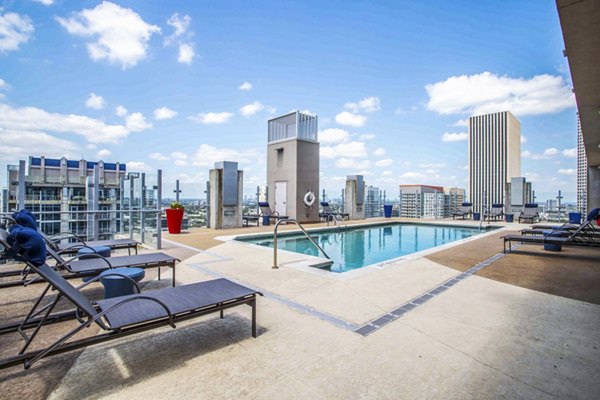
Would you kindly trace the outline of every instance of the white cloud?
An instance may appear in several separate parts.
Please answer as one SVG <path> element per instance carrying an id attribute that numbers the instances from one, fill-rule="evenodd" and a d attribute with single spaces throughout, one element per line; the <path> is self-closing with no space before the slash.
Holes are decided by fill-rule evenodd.
<path id="1" fill-rule="evenodd" d="M 393 172 L 388 170 L 384 171 L 382 173 L 383 176 L 392 176 L 393 174 Z"/>
<path id="2" fill-rule="evenodd" d="M 186 153 L 180 152 L 172 152 L 171 154 L 171 158 L 175 160 L 186 160 L 188 159 L 188 155 Z"/>
<path id="3" fill-rule="evenodd" d="M 528 150 L 522 151 L 521 156 L 524 158 L 530 158 L 534 160 L 539 160 L 552 158 L 553 157 L 559 153 L 558 149 L 554 148 L 549 148 L 544 150 L 545 151 L 541 154 L 533 153 Z"/>
<path id="4" fill-rule="evenodd" d="M 362 134 L 359 136 L 359 140 L 371 140 L 375 138 L 377 136 L 374 134 Z"/>
<path id="5" fill-rule="evenodd" d="M 577 156 L 577 148 L 569 148 L 571 149 L 566 149 L 562 150 L 562 152 L 563 156 L 571 158 L 576 158 Z"/>
<path id="6" fill-rule="evenodd" d="M 350 141 L 352 142 L 343 143 L 333 146 L 320 146 L 320 154 L 324 159 L 347 158 L 362 158 L 367 156 L 367 151 L 364 143 L 362 142 Z"/>
<path id="7" fill-rule="evenodd" d="M 87 43 L 88 54 L 95 61 L 106 59 L 113 64 L 118 64 L 124 69 L 135 66 L 138 62 L 146 57 L 146 53 L 151 35 L 155 33 L 160 33 L 160 27 L 146 23 L 139 14 L 128 8 L 121 7 L 108 1 L 104 1 L 94 8 L 72 13 L 70 18 L 56 17 L 57 21 L 70 33 L 79 36 L 93 39 Z"/>
<path id="8" fill-rule="evenodd" d="M 421 163 L 418 165 L 420 168 L 427 169 L 431 169 L 438 170 L 445 167 L 447 165 L 444 163 Z"/>
<path id="9" fill-rule="evenodd" d="M 383 160 L 376 161 L 374 165 L 377 167 L 386 167 L 390 166 L 394 164 L 394 161 L 391 159 L 383 159 Z"/>
<path id="10" fill-rule="evenodd" d="M 127 162 L 126 163 L 126 167 L 128 172 L 154 172 L 155 170 L 149 165 L 144 162 L 136 161 L 129 161 Z"/>
<path id="11" fill-rule="evenodd" d="M 167 160 L 171 159 L 170 158 L 158 152 L 156 152 L 148 155 L 149 158 L 152 159 L 162 161 Z"/>
<path id="12" fill-rule="evenodd" d="M 529 158 L 533 155 L 532 154 L 529 150 L 525 150 L 521 152 L 521 157 L 524 158 Z"/>
<path id="13" fill-rule="evenodd" d="M 495 75 L 489 72 L 473 75 L 452 76 L 444 81 L 426 85 L 425 88 L 429 96 L 427 108 L 440 114 L 464 114 L 475 115 L 509 110 L 517 116 L 555 113 L 575 106 L 574 98 L 569 86 L 561 76 L 544 75 L 537 75 L 529 79 Z"/>
<path id="14" fill-rule="evenodd" d="M 203 124 L 222 124 L 228 122 L 234 114 L 227 112 L 210 112 L 208 113 L 200 113 L 194 116 L 188 117 L 194 121 Z"/>
<path id="15" fill-rule="evenodd" d="M 53 157 L 57 158 L 66 157 L 75 157 L 81 149 L 78 145 L 70 141 L 38 131 L 31 130 L 7 129 L 0 128 L 0 163 L 4 164 L 9 163 L 14 163 L 21 159 L 26 159 L 29 155 L 36 154 L 42 154 L 48 157 Z"/>
<path id="16" fill-rule="evenodd" d="M 120 116 L 118 117 L 123 117 L 127 115 L 128 111 L 126 108 L 120 105 L 115 108 L 115 115 Z"/>
<path id="17" fill-rule="evenodd" d="M 380 109 L 380 101 L 378 97 L 371 96 L 363 99 L 355 103 L 351 102 L 344 104 L 344 108 L 348 109 L 355 113 L 362 112 L 360 111 L 368 112 L 372 112 L 376 111 Z"/>
<path id="18" fill-rule="evenodd" d="M 367 120 L 367 117 L 362 115 L 356 114 L 351 113 L 346 111 L 344 111 L 336 115 L 335 119 L 338 124 L 352 126 L 356 127 L 360 127 L 364 126 Z"/>
<path id="19" fill-rule="evenodd" d="M 86 100 L 86 104 L 85 102 L 86 107 L 98 110 L 102 109 L 105 105 L 105 101 L 102 96 L 99 96 L 94 93 L 90 93 L 90 97 Z"/>
<path id="20" fill-rule="evenodd" d="M 254 86 L 250 83 L 246 81 L 238 87 L 239 90 L 248 91 L 250 91 L 253 87 Z"/>
<path id="21" fill-rule="evenodd" d="M 175 31 L 171 37 L 177 37 L 183 35 L 188 29 L 192 18 L 188 15 L 184 15 L 183 17 L 179 17 L 179 13 L 175 13 L 167 20 L 167 24 L 173 27 Z"/>
<path id="22" fill-rule="evenodd" d="M 340 159 L 336 160 L 335 165 L 338 168 L 352 168 L 353 170 L 362 169 L 368 168 L 370 165 L 370 161 L 368 160 L 361 160 L 359 161 L 354 159 L 344 158 L 338 158 Z"/>
<path id="23" fill-rule="evenodd" d="M 25 15 L 22 16 L 16 13 L 11 12 L 0 15 L 0 52 L 4 52 L 18 50 L 20 45 L 27 42 L 34 31 L 34 27 L 30 18 Z M 0 12 L 3 10 L 0 6 Z"/>
<path id="24" fill-rule="evenodd" d="M 194 166 L 207 167 L 213 168 L 215 162 L 226 161 L 236 161 L 241 164 L 242 163 L 256 164 L 258 159 L 260 158 L 256 149 L 249 149 L 241 151 L 236 149 L 228 148 L 218 148 L 214 146 L 206 144 L 201 144 L 192 158 Z"/>
<path id="25" fill-rule="evenodd" d="M 183 160 L 177 159 L 178 160 L 174 160 L 174 165 L 183 167 L 188 165 L 188 161 L 187 160 Z"/>
<path id="26" fill-rule="evenodd" d="M 543 153 L 543 156 L 548 157 L 552 157 L 558 154 L 559 153 L 558 149 L 554 148 L 547 148 L 549 149 L 545 149 Z"/>
<path id="27" fill-rule="evenodd" d="M 559 174 L 568 175 L 575 175 L 577 173 L 576 169 L 559 169 L 558 172 Z"/>
<path id="28" fill-rule="evenodd" d="M 0 78 L 0 89 L 5 90 L 10 88 L 10 84 L 9 86 L 8 83 L 4 80 Z"/>
<path id="29" fill-rule="evenodd" d="M 523 144 L 527 142 L 527 138 L 523 135 L 522 134 L 520 140 L 521 144 Z"/>
<path id="30" fill-rule="evenodd" d="M 190 65 L 192 62 L 195 55 L 195 53 L 194 49 L 192 45 L 188 43 L 184 43 L 179 46 L 178 62 Z"/>
<path id="31" fill-rule="evenodd" d="M 96 157 L 99 160 L 105 160 L 113 153 L 107 149 L 102 149 L 97 152 Z"/>
<path id="32" fill-rule="evenodd" d="M 330 128 L 319 132 L 318 134 L 319 142 L 322 143 L 332 143 L 332 144 L 344 142 L 348 140 L 350 136 L 349 132 L 342 129 L 336 128 Z"/>
<path id="33" fill-rule="evenodd" d="M 468 127 L 469 125 L 468 119 L 460 119 L 451 125 L 459 127 Z"/>
<path id="34" fill-rule="evenodd" d="M 155 109 L 153 115 L 154 113 L 154 119 L 159 120 L 161 120 L 170 119 L 174 117 L 178 114 L 177 112 L 166 107 L 160 107 L 162 108 Z"/>
<path id="35" fill-rule="evenodd" d="M 258 101 L 253 101 L 255 102 L 246 105 L 240 108 L 240 112 L 243 116 L 248 117 L 253 115 L 264 109 L 265 107 L 262 103 Z"/>
<path id="36" fill-rule="evenodd" d="M 460 132 L 456 133 L 445 132 L 442 136 L 442 142 L 451 142 L 464 141 L 468 139 L 468 133 L 464 132 Z"/>
<path id="37" fill-rule="evenodd" d="M 42 4 L 48 6 L 53 4 L 54 2 L 54 0 L 34 0 L 34 1 Z"/>
<path id="38" fill-rule="evenodd" d="M 411 179 L 415 180 L 418 179 L 422 179 L 426 178 L 426 175 L 423 174 L 418 172 L 407 172 L 402 174 L 398 177 L 401 179 Z"/>
<path id="39" fill-rule="evenodd" d="M 386 150 L 384 148 L 380 147 L 373 151 L 373 155 L 378 156 L 382 156 L 386 154 Z"/>
<path id="40" fill-rule="evenodd" d="M 14 130 L 35 132 L 46 131 L 78 134 L 84 137 L 88 141 L 94 143 L 115 143 L 128 136 L 131 130 L 121 125 L 107 125 L 102 121 L 84 116 L 72 114 L 68 115 L 48 112 L 39 108 L 29 107 L 13 108 L 5 104 L 0 104 L 0 127 L 9 130 Z"/>
<path id="41" fill-rule="evenodd" d="M 125 120 L 127 129 L 134 132 L 137 132 L 152 128 L 152 124 L 147 122 L 143 114 L 138 112 L 136 112 L 126 116 Z"/>

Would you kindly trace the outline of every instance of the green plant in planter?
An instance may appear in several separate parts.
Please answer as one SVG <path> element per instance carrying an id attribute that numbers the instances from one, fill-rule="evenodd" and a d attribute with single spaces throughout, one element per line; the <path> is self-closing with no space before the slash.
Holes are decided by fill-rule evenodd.
<path id="1" fill-rule="evenodd" d="M 177 202 L 172 202 L 170 205 L 170 209 L 184 209 L 184 207 L 181 203 Z"/>

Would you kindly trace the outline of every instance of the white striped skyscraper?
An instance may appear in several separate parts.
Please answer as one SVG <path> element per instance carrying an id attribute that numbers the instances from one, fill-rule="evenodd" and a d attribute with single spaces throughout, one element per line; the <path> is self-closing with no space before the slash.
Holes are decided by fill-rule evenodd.
<path id="1" fill-rule="evenodd" d="M 489 209 L 492 204 L 500 203 L 505 204 L 505 187 L 512 177 L 521 177 L 521 148 L 520 144 L 521 136 L 520 122 L 508 111 L 494 113 L 469 117 L 469 138 L 468 143 L 469 165 L 469 195 L 475 212 L 483 212 L 482 206 L 486 205 Z"/>

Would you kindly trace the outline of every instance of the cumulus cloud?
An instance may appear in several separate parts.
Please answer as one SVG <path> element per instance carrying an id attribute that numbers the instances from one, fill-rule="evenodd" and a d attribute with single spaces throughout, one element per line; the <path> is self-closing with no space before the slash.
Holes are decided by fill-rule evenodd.
<path id="1" fill-rule="evenodd" d="M 172 152 L 171 154 L 171 158 L 175 160 L 186 160 L 188 159 L 188 155 L 186 153 L 180 152 Z"/>
<path id="2" fill-rule="evenodd" d="M 414 172 L 410 171 L 412 172 L 406 172 L 400 175 L 399 178 L 402 179 L 410 179 L 414 180 L 427 178 L 425 177 L 427 176 L 419 172 Z"/>
<path id="3" fill-rule="evenodd" d="M 34 132 L 45 131 L 67 133 L 72 133 L 83 136 L 88 141 L 94 143 L 115 143 L 128 136 L 131 130 L 123 125 L 107 125 L 102 121 L 84 116 L 72 114 L 67 115 L 56 113 L 50 113 L 44 110 L 33 107 L 29 107 L 13 108 L 5 104 L 0 104 L 0 128 L 13 131 L 17 130 Z"/>
<path id="4" fill-rule="evenodd" d="M 555 156 L 559 153 L 558 149 L 554 148 L 547 148 L 540 154 L 537 153 L 533 153 L 528 150 L 522 151 L 521 155 L 523 159 L 524 158 L 530 158 L 534 160 L 538 160 L 547 159 L 551 158 Z"/>
<path id="5" fill-rule="evenodd" d="M 449 132 L 445 132 L 442 136 L 442 142 L 453 142 L 464 141 L 468 139 L 468 133 L 464 132 L 453 133 Z"/>
<path id="6" fill-rule="evenodd" d="M 357 113 L 362 111 L 367 112 L 372 112 L 376 111 L 380 109 L 380 101 L 378 97 L 371 96 L 363 99 L 357 102 L 350 102 L 345 104 L 344 107 L 345 108 L 352 111 L 352 112 Z"/>
<path id="7" fill-rule="evenodd" d="M 342 158 L 337 159 L 334 165 L 338 168 L 351 168 L 354 170 L 358 170 L 367 168 L 371 165 L 369 160 L 359 160 L 347 158 Z"/>
<path id="8" fill-rule="evenodd" d="M 6 81 L 0 78 L 0 89 L 5 90 L 9 88 L 10 87 Z"/>
<path id="9" fill-rule="evenodd" d="M 330 128 L 319 132 L 318 134 L 319 142 L 324 144 L 329 143 L 333 144 L 347 141 L 350 137 L 350 133 L 342 129 L 336 128 Z"/>
<path id="10" fill-rule="evenodd" d="M 167 24 L 173 27 L 175 30 L 172 36 L 170 37 L 171 39 L 183 35 L 188 29 L 191 21 L 191 17 L 189 15 L 185 15 L 181 18 L 178 13 L 174 13 L 167 21 Z M 169 40 L 169 38 L 166 39 Z"/>
<path id="11" fill-rule="evenodd" d="M 438 170 L 445 167 L 447 165 L 444 163 L 420 163 L 419 166 L 420 168 L 427 169 L 431 169 Z"/>
<path id="12" fill-rule="evenodd" d="M 155 170 L 149 165 L 144 162 L 138 161 L 127 161 L 126 165 L 128 172 L 154 172 Z"/>
<path id="13" fill-rule="evenodd" d="M 246 105 L 240 108 L 240 112 L 243 116 L 248 117 L 249 117 L 257 113 L 265 108 L 265 107 L 262 103 L 258 101 L 253 101 L 255 102 Z"/>
<path id="14" fill-rule="evenodd" d="M 170 119 L 174 117 L 178 114 L 177 112 L 166 107 L 160 107 L 162 108 L 155 109 L 153 113 L 154 115 L 154 119 L 159 120 L 161 120 Z"/>
<path id="15" fill-rule="evenodd" d="M 131 9 L 122 7 L 111 2 L 105 1 L 94 8 L 72 13 L 70 18 L 56 17 L 57 21 L 71 34 L 90 39 L 87 43 L 87 48 L 90 58 L 95 61 L 106 59 L 110 63 L 119 65 L 124 69 L 131 68 L 146 57 L 148 43 L 153 33 L 160 33 L 160 27 L 146 23 L 141 16 Z"/>
<path id="16" fill-rule="evenodd" d="M 120 105 L 115 108 L 115 115 L 120 116 L 118 117 L 123 117 L 127 115 L 128 111 L 126 108 Z"/>
<path id="17" fill-rule="evenodd" d="M 577 148 L 569 148 L 571 149 L 566 149 L 562 150 L 563 157 L 564 156 L 570 158 L 576 158 L 577 156 Z"/>
<path id="18" fill-rule="evenodd" d="M 377 136 L 374 134 L 362 134 L 359 136 L 359 140 L 371 140 L 375 138 Z"/>
<path id="19" fill-rule="evenodd" d="M 194 49 L 192 45 L 188 43 L 182 43 L 184 44 L 180 44 L 179 49 L 178 62 L 181 63 L 190 65 L 192 62 L 195 55 L 195 53 Z"/>
<path id="20" fill-rule="evenodd" d="M 558 172 L 559 174 L 568 175 L 575 175 L 577 173 L 576 169 L 559 169 Z"/>
<path id="21" fill-rule="evenodd" d="M 525 136 L 521 135 L 520 141 L 522 145 L 523 144 L 527 142 L 527 138 Z"/>
<path id="22" fill-rule="evenodd" d="M 335 119 L 338 124 L 343 125 L 358 127 L 364 126 L 368 118 L 362 115 L 352 113 L 347 111 L 344 111 L 336 115 Z"/>
<path id="23" fill-rule="evenodd" d="M 382 156 L 386 154 L 386 150 L 382 147 L 380 147 L 373 151 L 373 155 L 378 156 Z"/>
<path id="24" fill-rule="evenodd" d="M 58 158 L 63 157 L 75 157 L 81 149 L 78 145 L 70 141 L 35 130 L 7 129 L 0 127 L 0 163 L 13 163 L 20 159 L 26 159 L 29 155 L 36 154 L 43 154 L 48 157 L 53 157 Z"/>
<path id="25" fill-rule="evenodd" d="M 207 113 L 200 113 L 194 116 L 188 117 L 192 120 L 198 123 L 205 124 L 221 124 L 226 123 L 230 120 L 234 113 L 226 112 L 209 112 Z"/>
<path id="26" fill-rule="evenodd" d="M 146 122 L 145 116 L 142 113 L 136 112 L 126 116 L 125 120 L 127 129 L 134 132 L 137 132 L 152 128 L 153 124 Z"/>
<path id="27" fill-rule="evenodd" d="M 320 146 L 320 154 L 324 159 L 347 158 L 363 158 L 367 156 L 367 152 L 365 144 L 363 142 L 352 141 L 343 143 L 333 146 Z"/>
<path id="28" fill-rule="evenodd" d="M 256 149 L 239 150 L 230 148 L 218 148 L 214 146 L 206 144 L 201 144 L 192 158 L 192 163 L 194 166 L 207 167 L 213 168 L 215 162 L 222 161 L 236 161 L 239 163 L 251 163 L 256 164 L 256 160 L 260 158 Z"/>
<path id="29" fill-rule="evenodd" d="M 246 81 L 238 87 L 239 90 L 246 91 L 250 91 L 253 87 L 254 86 L 250 83 Z"/>
<path id="30" fill-rule="evenodd" d="M 383 159 L 378 161 L 373 164 L 377 167 L 386 167 L 390 166 L 394 164 L 394 161 L 391 159 Z"/>
<path id="31" fill-rule="evenodd" d="M 85 102 L 86 107 L 98 110 L 102 109 L 105 105 L 105 101 L 102 96 L 99 96 L 94 93 L 90 93 L 90 97 L 86 100 L 86 104 Z"/>
<path id="32" fill-rule="evenodd" d="M 562 76 L 554 76 L 546 74 L 535 76 L 529 79 L 523 78 L 513 78 L 506 76 L 499 76 L 486 71 L 480 74 L 472 75 L 451 76 L 444 81 L 426 85 L 425 88 L 429 96 L 427 108 L 440 114 L 464 114 L 475 115 L 508 110 L 518 116 L 543 114 L 560 112 L 575 105 L 574 98 L 569 86 L 564 80 Z"/>
<path id="33" fill-rule="evenodd" d="M 54 0 L 34 0 L 34 1 L 44 5 L 49 6 L 53 4 L 54 2 Z"/>
<path id="34" fill-rule="evenodd" d="M 549 148 L 544 150 L 543 155 L 545 157 L 552 157 L 558 154 L 559 153 L 558 149 L 554 148 Z"/>
<path id="35" fill-rule="evenodd" d="M 113 153 L 107 149 L 102 149 L 97 152 L 96 157 L 99 160 L 105 160 Z"/>
<path id="36" fill-rule="evenodd" d="M 161 161 L 169 160 L 170 158 L 158 152 L 153 152 L 155 153 L 151 153 L 147 156 L 151 159 Z"/>
<path id="37" fill-rule="evenodd" d="M 392 176 L 393 174 L 393 172 L 389 170 L 385 170 L 387 171 L 383 171 L 382 174 L 384 176 Z"/>
<path id="38" fill-rule="evenodd" d="M 0 52 L 14 51 L 19 49 L 20 45 L 27 42 L 35 30 L 31 20 L 28 16 L 10 12 L 0 15 Z M 0 13 L 2 10 L 0 7 Z"/>
<path id="39" fill-rule="evenodd" d="M 468 127 L 469 125 L 468 119 L 464 118 L 466 119 L 460 119 L 454 123 L 453 122 L 452 126 L 461 127 Z"/>

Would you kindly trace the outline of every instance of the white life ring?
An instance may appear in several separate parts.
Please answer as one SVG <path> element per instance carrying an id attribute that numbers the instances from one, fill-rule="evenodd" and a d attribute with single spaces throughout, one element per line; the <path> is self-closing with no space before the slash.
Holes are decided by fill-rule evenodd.
<path id="1" fill-rule="evenodd" d="M 313 192 L 309 191 L 305 194 L 304 199 L 304 203 L 307 207 L 311 207 L 314 203 L 316 199 L 316 198 Z"/>

